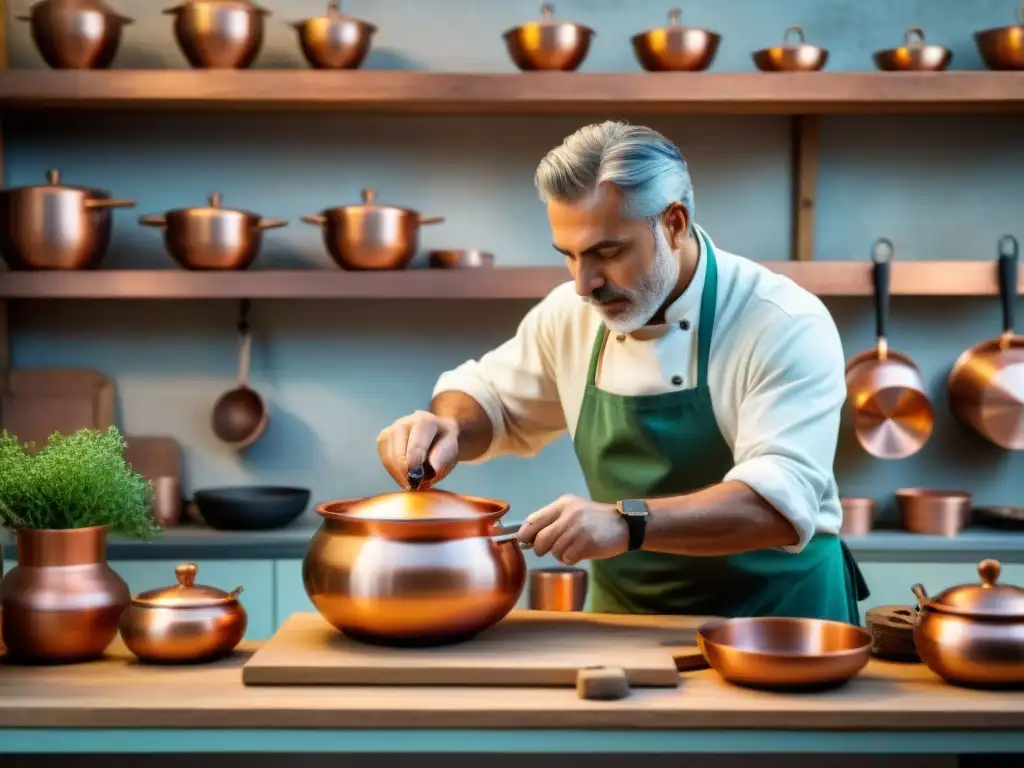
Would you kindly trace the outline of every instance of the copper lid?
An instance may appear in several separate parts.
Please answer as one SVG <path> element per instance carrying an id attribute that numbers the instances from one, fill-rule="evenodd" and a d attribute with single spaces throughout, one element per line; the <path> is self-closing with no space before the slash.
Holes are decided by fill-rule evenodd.
<path id="1" fill-rule="evenodd" d="M 968 616 L 973 615 L 980 617 L 1024 617 L 1024 589 L 1011 585 L 996 584 L 1001 572 L 1001 565 L 997 560 L 987 559 L 978 564 L 978 571 L 981 578 L 981 584 L 969 584 L 954 586 L 931 598 L 929 607 L 941 612 L 948 608 L 951 613 Z"/>
<path id="2" fill-rule="evenodd" d="M 185 563 L 176 567 L 175 572 L 178 584 L 172 586 L 146 591 L 132 598 L 133 603 L 150 607 L 184 608 L 205 607 L 234 603 L 242 590 L 241 585 L 230 593 L 211 586 L 194 584 L 198 569 L 195 564 Z"/>
<path id="3" fill-rule="evenodd" d="M 8 192 L 33 189 L 59 191 L 64 190 L 73 190 L 88 193 L 95 193 L 97 190 L 82 186 L 68 185 L 62 184 L 62 176 L 60 171 L 56 169 L 49 169 L 45 175 L 45 182 L 38 185 L 28 185 L 20 187 L 9 188 L 3 191 Z"/>
<path id="4" fill-rule="evenodd" d="M 543 3 L 540 8 L 541 14 L 541 18 L 537 20 L 528 22 L 505 31 L 504 36 L 512 35 L 533 28 L 539 28 L 564 25 L 569 26 L 576 27 L 589 33 L 594 34 L 592 29 L 584 25 L 573 22 L 559 20 L 554 18 L 554 5 L 550 3 Z"/>
<path id="5" fill-rule="evenodd" d="M 186 214 L 193 216 L 211 216 L 223 214 L 238 214 L 244 216 L 260 219 L 261 216 L 251 211 L 222 207 L 223 196 L 218 192 L 214 192 L 208 196 L 207 205 L 176 209 L 173 213 Z"/>
<path id="6" fill-rule="evenodd" d="M 270 15 L 270 11 L 254 3 L 247 0 L 184 0 L 186 1 L 170 8 L 164 9 L 163 14 L 172 14 L 180 12 L 192 6 L 211 6 L 225 10 L 244 10 L 263 15 Z"/>
<path id="7" fill-rule="evenodd" d="M 340 3 L 335 0 L 333 0 L 327 4 L 326 13 L 320 16 L 317 16 L 306 19 L 302 22 L 297 22 L 300 24 L 315 21 L 325 21 L 335 23 L 345 22 L 352 23 L 368 27 L 373 31 L 377 31 L 375 25 L 355 17 L 345 15 L 341 9 Z"/>
<path id="8" fill-rule="evenodd" d="M 30 9 L 30 13 L 51 6 L 63 12 L 94 11 L 111 18 L 129 22 L 133 20 L 120 14 L 100 0 L 42 0 L 33 4 Z"/>
<path id="9" fill-rule="evenodd" d="M 404 520 L 412 521 L 469 520 L 479 518 L 498 511 L 503 505 L 497 502 L 463 496 L 451 492 L 431 489 L 424 491 L 406 491 L 387 494 L 366 499 L 356 503 L 344 511 L 345 517 L 354 517 L 366 520 L 395 521 Z"/>

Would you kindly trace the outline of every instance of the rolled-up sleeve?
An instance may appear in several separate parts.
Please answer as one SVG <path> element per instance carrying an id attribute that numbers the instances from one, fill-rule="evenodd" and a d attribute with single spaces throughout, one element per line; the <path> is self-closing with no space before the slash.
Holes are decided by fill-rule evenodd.
<path id="1" fill-rule="evenodd" d="M 471 360 L 441 375 L 434 389 L 434 396 L 446 391 L 457 391 L 467 394 L 479 403 L 490 419 L 492 426 L 492 441 L 487 451 L 472 463 L 480 462 L 501 455 L 533 456 L 565 431 L 566 425 L 554 372 L 554 332 L 553 323 L 557 322 L 556 297 L 550 296 L 530 310 L 520 324 L 514 337 L 477 360 Z"/>
<path id="2" fill-rule="evenodd" d="M 833 467 L 842 409 L 846 398 L 844 354 L 839 334 L 831 317 L 824 313 L 780 318 L 763 329 L 751 358 L 746 390 L 740 402 L 734 456 L 735 466 L 724 479 L 745 483 L 792 523 L 799 536 L 799 544 L 783 549 L 799 553 L 814 535 L 821 501 L 833 481 Z"/>

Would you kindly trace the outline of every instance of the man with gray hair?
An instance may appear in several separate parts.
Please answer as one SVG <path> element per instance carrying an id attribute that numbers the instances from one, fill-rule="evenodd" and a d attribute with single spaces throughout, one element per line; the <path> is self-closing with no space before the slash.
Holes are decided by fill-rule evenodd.
<path id="1" fill-rule="evenodd" d="M 841 509 L 832 467 L 845 388 L 843 351 L 835 324 L 820 300 L 794 283 L 752 261 L 719 249 L 694 221 L 694 193 L 686 163 L 675 145 L 650 128 L 607 122 L 583 127 L 546 155 L 536 171 L 536 185 L 547 208 L 555 249 L 564 256 L 573 281 L 556 288 L 526 315 L 511 341 L 440 376 L 429 412 L 419 411 L 386 428 L 377 440 L 381 459 L 397 483 L 408 488 L 409 470 L 426 469 L 425 487 L 445 477 L 459 461 L 482 461 L 502 454 L 531 455 L 568 430 L 591 497 L 565 496 L 529 516 L 518 533 L 521 540 L 567 564 L 591 561 L 591 608 L 596 611 L 731 616 L 794 616 L 860 623 L 857 602 L 868 595 L 862 576 L 840 537 Z"/>

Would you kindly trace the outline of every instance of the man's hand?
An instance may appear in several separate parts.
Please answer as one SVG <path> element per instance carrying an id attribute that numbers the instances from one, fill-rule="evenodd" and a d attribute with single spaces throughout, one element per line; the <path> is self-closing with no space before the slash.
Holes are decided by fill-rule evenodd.
<path id="1" fill-rule="evenodd" d="M 542 556 L 550 552 L 557 559 L 568 566 L 584 560 L 609 558 L 627 551 L 629 538 L 627 525 L 614 504 L 603 504 L 574 496 L 566 495 L 532 514 L 525 520 L 518 533 L 519 540 L 523 542 L 533 542 L 533 551 Z"/>

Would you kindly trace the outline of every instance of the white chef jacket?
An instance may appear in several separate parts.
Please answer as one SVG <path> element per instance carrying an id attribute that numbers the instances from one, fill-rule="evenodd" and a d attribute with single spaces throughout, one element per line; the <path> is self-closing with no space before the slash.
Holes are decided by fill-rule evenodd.
<path id="1" fill-rule="evenodd" d="M 711 343 L 708 376 L 714 414 L 720 431 L 733 453 L 735 465 L 722 480 L 744 482 L 787 518 L 799 534 L 799 544 L 784 549 L 798 553 L 816 532 L 839 533 L 842 515 L 833 467 L 842 407 L 846 398 L 844 352 L 834 320 L 819 299 L 789 279 L 740 256 L 715 248 L 718 269 L 717 310 Z M 492 422 L 492 443 L 478 462 L 503 454 L 532 456 L 564 432 L 575 433 L 594 342 L 602 321 L 599 311 L 579 298 L 571 281 L 557 287 L 527 313 L 513 338 L 495 349 L 440 376 L 433 393 L 458 390 L 477 400 Z M 610 333 L 595 382 L 600 389 L 620 395 L 660 394 L 696 386 L 699 311 L 707 261 L 702 251 L 696 272 L 686 291 L 666 310 L 666 322 L 628 335 Z"/>

